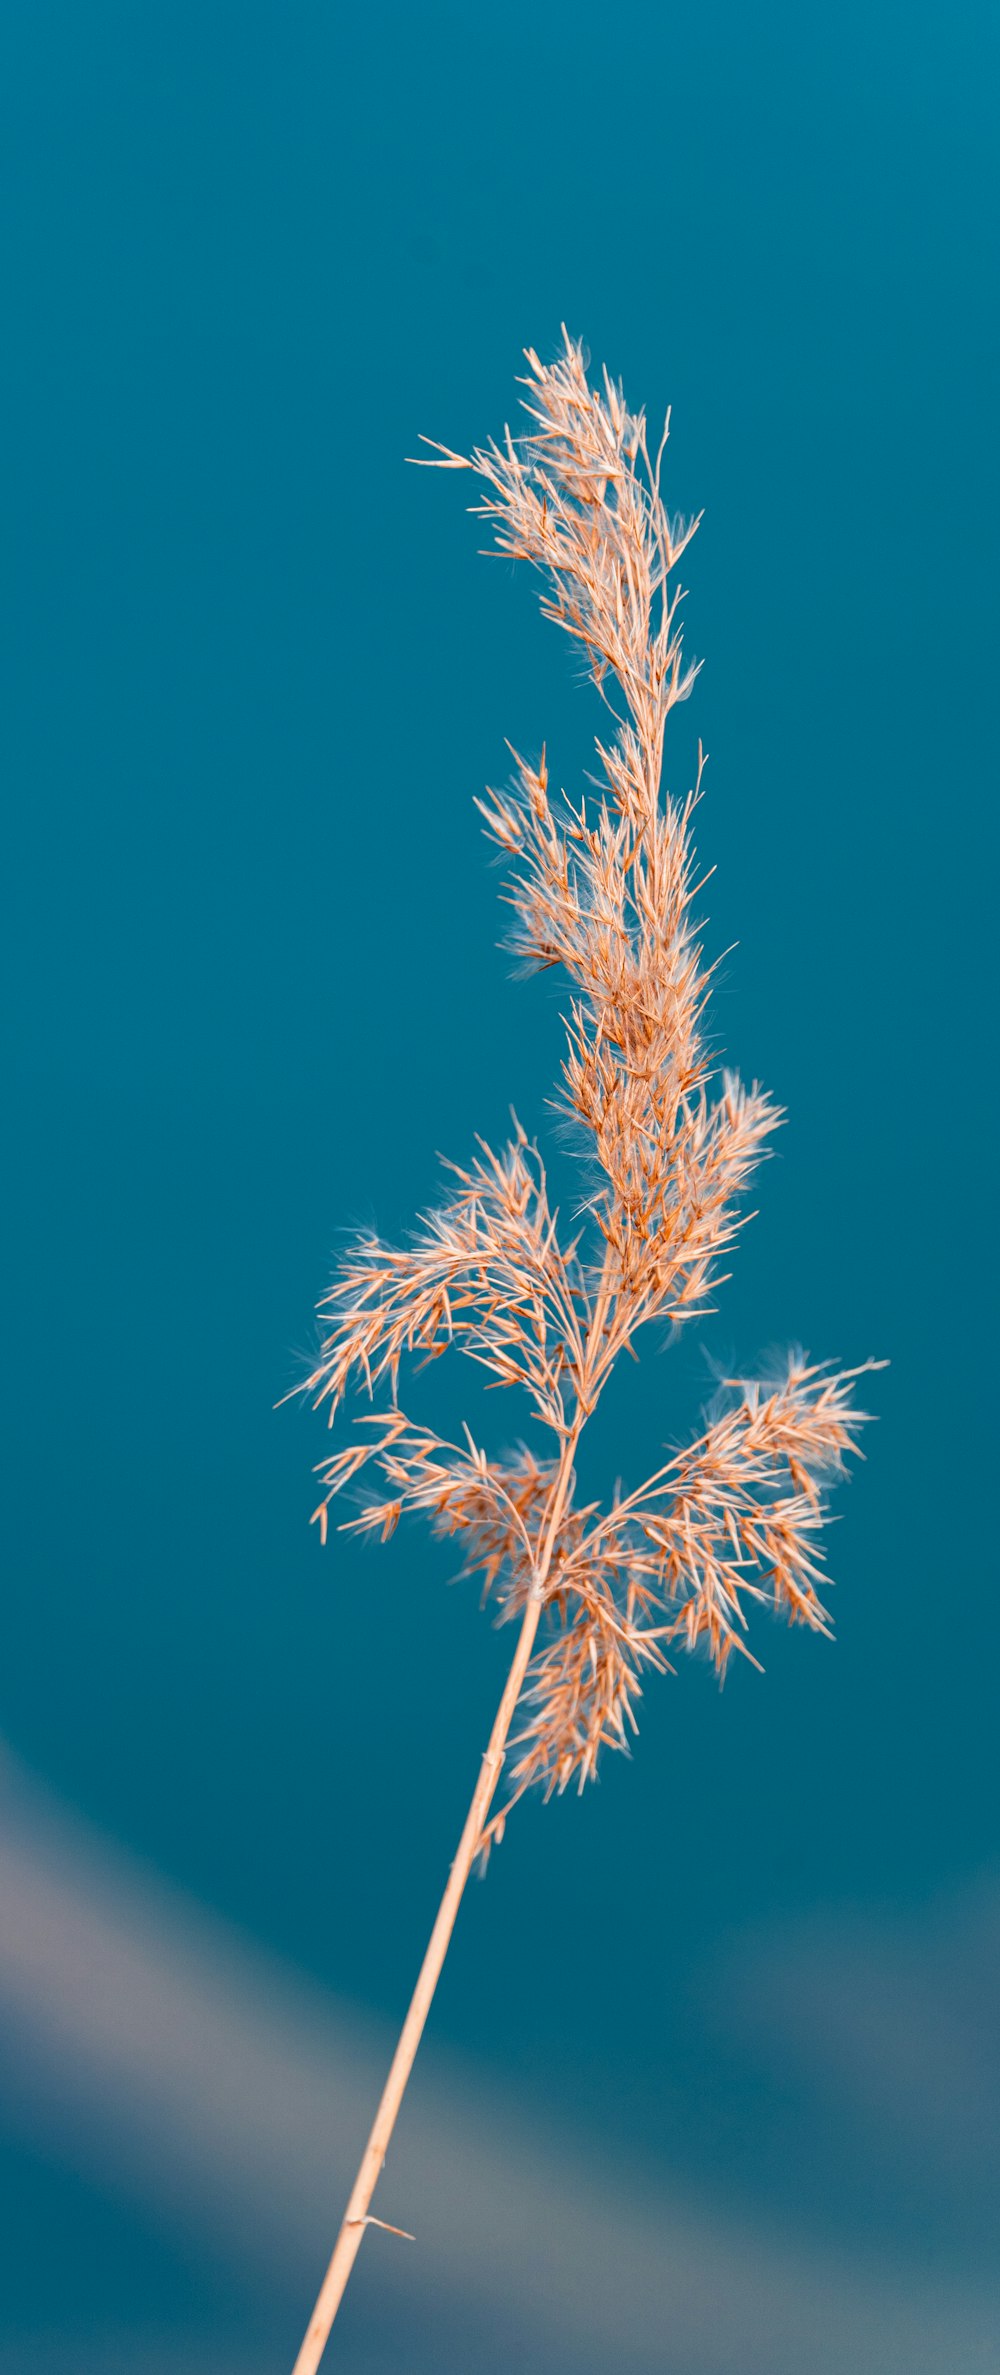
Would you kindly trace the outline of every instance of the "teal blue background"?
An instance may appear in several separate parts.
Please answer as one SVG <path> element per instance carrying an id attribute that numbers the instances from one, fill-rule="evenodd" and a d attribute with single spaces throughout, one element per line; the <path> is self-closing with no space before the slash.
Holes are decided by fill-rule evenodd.
<path id="1" fill-rule="evenodd" d="M 398 1233 L 438 1192 L 437 1156 L 504 1133 L 508 1104 L 542 1132 L 560 1050 L 558 990 L 511 980 L 472 796 L 505 773 L 505 735 L 577 787 L 599 716 L 522 575 L 479 557 L 465 481 L 407 469 L 419 431 L 467 446 L 511 418 L 522 345 L 553 351 L 563 319 L 655 415 L 671 404 L 670 501 L 706 514 L 688 562 L 688 642 L 706 668 L 671 730 L 667 776 L 683 790 L 700 733 L 711 755 L 699 830 L 712 954 L 728 949 L 714 1019 L 720 1042 L 790 1113 L 714 1321 L 614 1386 L 586 1474 L 604 1489 L 698 1419 L 710 1354 L 748 1366 L 773 1344 L 893 1365 L 871 1384 L 868 1459 L 837 1506 L 837 1645 L 764 1631 L 765 1678 L 691 1668 L 649 1689 L 634 1763 L 613 1759 L 584 1801 L 525 1809 L 464 1910 L 435 2028 L 558 2115 L 814 2236 L 985 2266 L 992 2218 L 980 2176 L 861 2137 L 829 2097 L 713 2033 L 702 1984 L 746 1932 L 852 1906 L 902 1920 L 995 1868 L 993 1033 L 988 1022 L 995 869 L 996 19 L 985 8 L 652 6 L 337 11 L 311 6 L 9 4 L 2 38 L 5 924 L 7 1361 L 2 1727 L 17 1758 L 109 1834 L 335 1991 L 393 2017 L 403 2009 L 508 1652 L 439 1547 L 407 1528 L 379 1555 L 307 1531 L 320 1422 L 274 1401 L 295 1381 L 345 1224 Z M 28 2332 L 51 2219 L 79 2240 L 63 2274 L 66 2318 L 131 2298 L 168 2323 L 193 2287 L 220 2337 L 242 2334 L 240 2298 L 19 2135 L 3 2165 L 14 2256 L 10 2333 Z M 277 2364 L 295 2341 L 300 2271 L 267 2311 Z"/>

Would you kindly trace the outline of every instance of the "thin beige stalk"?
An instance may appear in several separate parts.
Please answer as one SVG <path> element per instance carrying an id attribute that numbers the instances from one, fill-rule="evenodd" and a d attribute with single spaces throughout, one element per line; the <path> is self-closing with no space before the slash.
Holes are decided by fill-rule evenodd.
<path id="1" fill-rule="evenodd" d="M 564 1450 L 537 1586 L 525 1604 L 517 1645 L 454 1860 L 376 2114 L 322 2287 L 293 2369 L 293 2375 L 316 2375 L 369 2219 L 368 2214 L 451 1939 L 462 1895 L 480 1846 L 502 1768 L 509 1731 L 531 1657 L 543 1602 L 545 1578 L 572 1473 L 572 1452 L 581 1426 L 579 1421 Z"/>

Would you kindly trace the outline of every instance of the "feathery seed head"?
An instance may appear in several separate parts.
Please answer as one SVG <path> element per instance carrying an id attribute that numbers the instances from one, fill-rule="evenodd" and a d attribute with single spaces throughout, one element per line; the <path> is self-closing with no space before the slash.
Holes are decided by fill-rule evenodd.
<path id="1" fill-rule="evenodd" d="M 660 485 L 670 417 L 651 456 L 644 413 L 630 414 L 619 384 L 589 384 L 582 347 L 566 333 L 553 363 L 527 352 L 527 432 L 461 455 L 435 446 L 435 467 L 471 469 L 483 490 L 473 509 L 491 524 L 496 550 L 539 571 L 542 612 L 575 641 L 614 721 L 598 750 L 597 802 L 553 797 L 544 749 L 536 767 L 515 752 L 512 784 L 478 802 L 486 831 L 510 865 L 511 948 L 527 967 L 562 966 L 571 984 L 559 1105 L 583 1133 L 599 1180 L 581 1237 L 564 1243 L 539 1152 L 520 1129 L 498 1154 L 483 1143 L 405 1249 L 359 1238 L 323 1301 L 322 1349 L 306 1387 L 333 1419 L 346 1393 L 359 1387 L 373 1406 L 360 1414 L 361 1434 L 321 1465 L 324 1494 L 315 1515 L 325 1538 L 331 1499 L 370 1467 L 387 1490 L 349 1523 L 387 1539 L 403 1514 L 423 1511 L 438 1531 L 462 1537 L 463 1573 L 477 1573 L 506 1618 L 540 1595 L 548 1625 L 529 1671 L 512 1775 L 514 1800 L 536 1782 L 549 1794 L 593 1777 L 601 1747 L 628 1747 L 643 1675 L 667 1666 L 667 1646 L 707 1647 L 721 1674 L 734 1650 L 748 1656 L 747 1617 L 758 1604 L 826 1633 L 821 1544 L 826 1495 L 866 1419 L 851 1401 L 855 1376 L 793 1358 L 773 1382 L 731 1381 L 698 1439 L 607 1511 L 575 1503 L 575 1447 L 616 1360 L 654 1319 L 682 1323 L 704 1309 L 742 1222 L 740 1199 L 782 1115 L 762 1089 L 714 1067 L 704 1028 L 711 978 L 692 911 L 699 888 L 691 830 L 703 769 L 681 801 L 662 792 L 663 739 L 669 711 L 689 695 L 697 670 L 684 659 L 676 567 L 699 522 L 670 515 Z M 397 1402 L 402 1368 L 455 1347 L 485 1370 L 491 1385 L 519 1387 L 552 1440 L 550 1454 L 491 1459 L 470 1437 L 453 1444 L 405 1417 Z M 500 1836 L 508 1805 L 485 1836 Z"/>

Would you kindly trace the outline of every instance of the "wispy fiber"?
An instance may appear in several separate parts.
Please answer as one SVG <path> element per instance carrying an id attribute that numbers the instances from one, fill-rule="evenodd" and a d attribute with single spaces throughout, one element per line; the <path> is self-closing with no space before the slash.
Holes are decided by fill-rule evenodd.
<path id="1" fill-rule="evenodd" d="M 706 1646 L 721 1673 L 735 1649 L 748 1655 L 748 1616 L 761 1605 L 825 1633 L 822 1536 L 828 1486 L 842 1471 L 866 1415 L 851 1400 L 855 1375 L 793 1358 L 768 1382 L 730 1381 L 698 1439 L 607 1509 L 576 1502 L 576 1447 L 615 1364 L 652 1321 L 684 1324 L 705 1310 L 745 1217 L 744 1192 L 782 1115 L 761 1088 L 717 1067 L 705 1026 L 711 978 L 693 909 L 700 888 L 691 831 L 703 773 L 680 801 L 662 790 L 663 737 L 670 710 L 689 695 L 697 671 L 684 658 L 677 565 L 699 522 L 671 518 L 661 484 L 669 420 L 653 456 L 645 425 L 607 375 L 591 387 L 580 345 L 567 336 L 554 364 L 527 353 L 527 432 L 461 456 L 435 445 L 433 466 L 472 470 L 499 551 L 540 571 L 542 611 L 572 638 L 608 707 L 596 799 L 554 796 L 544 753 L 536 765 L 515 754 L 513 782 L 479 803 L 488 835 L 507 859 L 512 951 L 530 967 L 562 966 L 571 986 L 558 1105 L 575 1125 L 587 1187 L 579 1230 L 567 1238 L 550 1203 L 541 1153 L 520 1131 L 497 1153 L 482 1143 L 405 1249 L 359 1239 L 322 1304 L 325 1334 L 308 1387 L 332 1420 L 356 1388 L 367 1398 L 348 1441 L 323 1463 L 318 1522 L 325 1538 L 332 1500 L 365 1469 L 381 1481 L 349 1526 L 388 1537 L 404 1515 L 420 1512 L 461 1544 L 464 1566 L 520 1627 L 513 1666 L 393 2070 L 296 2375 L 315 2370 L 348 2275 L 470 1865 L 500 1834 L 512 1804 L 532 1785 L 551 1793 L 594 1777 L 601 1749 L 627 1745 L 644 1676 L 667 1665 L 672 1651 Z M 405 1369 L 454 1348 L 526 1396 L 541 1433 L 537 1447 L 501 1459 L 473 1442 L 451 1443 L 405 1415 L 399 1399 Z M 504 1763 L 510 1784 L 499 1813 L 490 1810 Z"/>

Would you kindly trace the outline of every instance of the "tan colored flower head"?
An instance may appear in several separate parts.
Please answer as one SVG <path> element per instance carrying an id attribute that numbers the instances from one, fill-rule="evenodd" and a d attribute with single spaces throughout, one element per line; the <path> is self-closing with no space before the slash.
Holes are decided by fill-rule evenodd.
<path id="1" fill-rule="evenodd" d="M 540 571 L 543 612 L 574 639 L 609 709 L 596 800 L 554 798 L 546 765 L 514 757 L 513 784 L 479 802 L 488 833 L 509 861 L 510 947 L 530 966 L 561 966 L 571 984 L 559 1105 L 578 1127 L 587 1184 L 580 1235 L 564 1243 L 537 1148 L 520 1132 L 497 1154 L 483 1144 L 405 1249 L 361 1238 L 322 1303 L 326 1332 L 309 1386 L 333 1418 L 345 1394 L 360 1385 L 373 1404 L 356 1420 L 361 1434 L 323 1463 L 322 1532 L 332 1498 L 365 1467 L 379 1472 L 385 1490 L 348 1523 L 388 1536 L 402 1515 L 423 1510 L 439 1530 L 462 1537 L 463 1564 L 510 1615 L 539 1599 L 544 1620 L 521 1702 L 512 1796 L 538 1781 L 549 1792 L 593 1776 L 601 1747 L 627 1744 L 644 1672 L 666 1666 L 669 1650 L 706 1645 L 721 1672 L 734 1649 L 747 1653 L 747 1617 L 759 1603 L 824 1632 L 829 1622 L 820 1596 L 825 1496 L 865 1418 L 851 1403 L 852 1376 L 793 1360 L 773 1384 L 733 1383 L 698 1440 L 608 1510 L 575 1502 L 575 1447 L 615 1362 L 651 1320 L 683 1323 L 704 1309 L 741 1224 L 740 1198 L 781 1115 L 762 1090 L 716 1069 L 704 1026 L 711 977 L 692 912 L 699 885 L 691 830 L 703 770 L 679 802 L 662 791 L 663 741 L 669 711 L 690 693 L 696 671 L 684 661 L 676 566 L 698 523 L 670 518 L 661 486 L 668 422 L 653 457 L 645 425 L 609 378 L 590 386 L 580 345 L 567 336 L 551 366 L 528 352 L 528 432 L 462 456 L 435 447 L 436 466 L 473 470 L 498 550 Z M 456 1348 L 485 1369 L 494 1385 L 521 1387 L 549 1448 L 494 1459 L 471 1440 L 453 1444 L 405 1417 L 398 1400 L 403 1369 Z"/>

